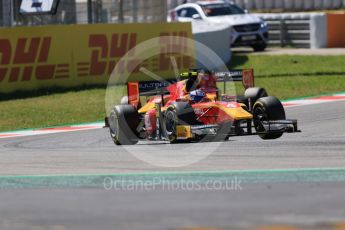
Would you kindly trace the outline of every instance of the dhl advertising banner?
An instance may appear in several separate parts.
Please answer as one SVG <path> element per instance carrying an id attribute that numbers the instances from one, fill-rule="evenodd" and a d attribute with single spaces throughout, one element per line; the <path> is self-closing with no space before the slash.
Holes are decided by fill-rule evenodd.
<path id="1" fill-rule="evenodd" d="M 0 29 L 0 93 L 7 93 L 20 90 L 31 90 L 54 87 L 70 87 L 94 84 L 106 84 L 115 66 L 122 66 L 117 69 L 119 76 L 127 71 L 131 71 L 131 79 L 140 79 L 144 74 L 130 66 L 138 66 L 139 62 L 143 62 L 145 67 L 157 75 L 171 77 L 174 73 L 170 57 L 167 53 L 140 58 L 136 53 L 136 47 L 144 42 L 157 37 L 156 48 L 164 50 L 171 49 L 171 41 L 167 41 L 168 36 L 186 38 L 192 38 L 191 25 L 187 23 L 159 23 L 157 24 L 124 24 L 120 25 L 112 24 L 88 25 L 49 26 L 35 27 L 22 27 L 6 29 Z M 187 69 L 194 64 L 194 51 L 190 50 L 171 51 L 176 53 L 177 66 L 181 69 Z M 125 60 L 122 58 L 127 54 Z"/>

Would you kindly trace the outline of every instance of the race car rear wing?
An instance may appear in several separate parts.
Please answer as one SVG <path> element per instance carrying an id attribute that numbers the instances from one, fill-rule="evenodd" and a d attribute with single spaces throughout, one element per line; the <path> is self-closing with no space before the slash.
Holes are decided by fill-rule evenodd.
<path id="1" fill-rule="evenodd" d="M 243 85 L 245 89 L 250 88 L 255 86 L 254 77 L 254 70 L 252 69 L 246 69 L 242 70 L 232 70 L 228 72 L 219 72 L 215 73 L 217 82 L 242 82 Z"/>
<path id="2" fill-rule="evenodd" d="M 156 81 L 129 82 L 128 81 L 127 87 L 128 91 L 128 99 L 129 103 L 137 107 L 140 102 L 140 96 L 146 96 L 163 95 L 169 93 L 166 88 L 171 84 L 175 83 L 179 80 L 175 79 L 168 79 L 170 80 Z M 226 82 L 242 82 L 245 89 L 252 87 L 254 87 L 254 73 L 253 69 L 246 69 L 244 70 L 232 70 L 228 72 L 218 72 L 214 73 L 217 82 L 224 82 L 224 93 L 226 89 Z M 188 72 L 184 72 L 180 74 L 181 80 L 185 79 L 191 76 L 195 76 L 198 74 L 198 70 L 192 70 Z"/>
<path id="3" fill-rule="evenodd" d="M 140 103 L 140 96 L 147 96 L 162 95 L 169 94 L 168 90 L 165 88 L 178 81 L 175 79 L 171 79 L 173 80 L 155 81 L 131 82 L 127 82 L 128 101 L 130 105 L 131 104 L 137 108 Z"/>
<path id="4" fill-rule="evenodd" d="M 168 86 L 177 82 L 177 79 L 168 79 L 170 80 L 158 81 L 148 81 L 138 82 L 139 94 L 141 96 L 148 96 L 159 95 L 163 93 L 168 93 L 168 91 L 166 89 Z"/>

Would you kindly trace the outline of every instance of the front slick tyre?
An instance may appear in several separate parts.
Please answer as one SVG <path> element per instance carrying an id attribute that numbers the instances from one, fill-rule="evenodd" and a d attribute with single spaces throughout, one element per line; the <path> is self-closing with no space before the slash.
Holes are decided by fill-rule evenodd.
<path id="1" fill-rule="evenodd" d="M 267 97 L 265 97 L 258 99 L 256 103 L 254 105 L 253 111 L 254 121 L 254 125 L 257 132 L 262 134 L 258 134 L 262 139 L 267 140 L 268 140 L 280 138 L 283 134 L 285 132 L 269 132 L 265 133 L 265 130 L 262 124 L 264 122 L 272 121 L 277 120 L 285 120 L 286 118 L 285 111 L 283 106 L 279 100 L 275 97 L 271 96 Z"/>
<path id="2" fill-rule="evenodd" d="M 136 109 L 133 105 L 116 105 L 112 110 L 109 117 L 109 128 L 112 139 L 116 145 L 135 145 L 138 141 L 137 128 L 139 124 L 139 115 Z"/>
<path id="3" fill-rule="evenodd" d="M 177 125 L 193 125 L 198 124 L 196 117 L 196 116 L 192 107 L 188 102 L 173 102 L 167 109 L 164 115 L 164 120 L 163 122 L 165 135 L 168 139 L 171 144 L 184 142 L 188 142 L 192 141 L 188 139 L 186 140 L 178 140 L 177 135 Z"/>

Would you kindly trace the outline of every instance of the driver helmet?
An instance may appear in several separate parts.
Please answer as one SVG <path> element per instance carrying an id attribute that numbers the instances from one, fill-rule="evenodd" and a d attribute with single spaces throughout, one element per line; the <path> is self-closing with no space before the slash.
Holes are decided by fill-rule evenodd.
<path id="1" fill-rule="evenodd" d="M 191 101 L 196 103 L 202 101 L 206 95 L 202 90 L 198 89 L 197 90 L 191 91 L 190 94 L 190 99 Z"/>

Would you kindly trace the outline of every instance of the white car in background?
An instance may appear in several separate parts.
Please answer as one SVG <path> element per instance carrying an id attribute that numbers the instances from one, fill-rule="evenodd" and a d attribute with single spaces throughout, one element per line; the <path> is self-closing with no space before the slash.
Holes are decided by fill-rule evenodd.
<path id="1" fill-rule="evenodd" d="M 179 6 L 170 12 L 170 21 L 189 22 L 196 20 L 202 20 L 215 23 L 226 23 L 230 25 L 232 29 L 231 28 L 230 42 L 231 46 L 250 46 L 256 51 L 264 51 L 267 46 L 268 36 L 268 30 L 267 25 L 264 21 L 257 17 L 248 13 L 235 4 L 222 1 L 200 1 L 195 3 L 187 3 Z"/>

